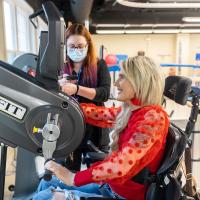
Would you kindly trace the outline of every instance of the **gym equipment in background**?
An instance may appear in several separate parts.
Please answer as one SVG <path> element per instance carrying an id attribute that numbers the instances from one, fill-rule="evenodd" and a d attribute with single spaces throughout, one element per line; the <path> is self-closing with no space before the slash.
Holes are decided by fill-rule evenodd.
<path id="1" fill-rule="evenodd" d="M 34 54 L 30 53 L 25 53 L 20 55 L 15 58 L 14 59 L 12 63 L 13 66 L 25 72 L 34 77 L 36 76 L 36 71 L 38 60 L 38 56 Z"/>

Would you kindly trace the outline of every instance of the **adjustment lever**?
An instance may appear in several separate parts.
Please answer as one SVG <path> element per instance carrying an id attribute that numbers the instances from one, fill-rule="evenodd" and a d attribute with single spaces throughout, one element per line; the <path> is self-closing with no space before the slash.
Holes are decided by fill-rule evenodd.
<path id="1" fill-rule="evenodd" d="M 42 147 L 43 155 L 46 161 L 45 162 L 45 163 L 53 159 L 53 154 L 56 149 L 57 138 L 58 139 L 60 135 L 60 129 L 58 125 L 58 120 L 59 116 L 57 113 L 52 119 L 51 117 L 51 113 L 48 113 L 47 119 L 47 123 L 45 125 L 42 130 L 43 142 Z M 45 170 L 44 179 L 44 180 L 49 181 L 51 180 L 52 176 L 52 172 L 48 170 Z"/>

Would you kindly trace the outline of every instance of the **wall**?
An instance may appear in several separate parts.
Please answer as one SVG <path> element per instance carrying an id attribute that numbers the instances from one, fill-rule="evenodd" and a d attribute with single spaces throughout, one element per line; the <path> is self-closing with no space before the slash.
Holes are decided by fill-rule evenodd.
<path id="1" fill-rule="evenodd" d="M 189 59 L 191 63 L 192 64 L 196 64 L 200 65 L 200 62 L 195 61 L 195 57 L 196 53 L 200 53 L 200 34 L 190 34 L 190 50 Z"/>
<path id="2" fill-rule="evenodd" d="M 122 54 L 126 54 L 129 56 L 133 56 L 137 55 L 137 51 L 142 50 L 146 51 L 146 55 L 151 57 L 155 60 L 160 63 L 174 63 L 176 58 L 175 54 L 176 44 L 176 35 L 174 34 L 146 34 L 130 35 L 126 34 L 128 35 L 93 35 L 93 37 L 97 50 L 99 50 L 99 49 L 102 44 L 104 45 L 106 49 L 106 53 Z"/>
<path id="3" fill-rule="evenodd" d="M 99 55 L 99 49 L 102 44 L 106 47 L 105 54 L 109 53 L 118 54 L 126 54 L 129 56 L 133 56 L 137 55 L 137 51 L 142 50 L 146 51 L 146 55 L 152 57 L 157 64 L 164 63 L 173 63 L 192 64 L 196 64 L 200 65 L 200 60 L 199 62 L 195 61 L 195 56 L 198 51 L 200 54 L 200 34 L 136 34 L 132 35 L 126 34 L 128 35 L 93 35 L 93 39 L 98 53 Z M 200 75 L 200 69 L 194 69 L 196 70 L 186 68 L 182 68 L 180 74 L 193 76 Z M 164 68 L 164 72 L 168 73 L 169 68 Z M 178 74 L 178 70 L 176 67 L 177 72 Z"/>
<path id="4" fill-rule="evenodd" d="M 174 63 L 183 64 L 189 64 L 190 62 L 189 63 L 190 41 L 190 34 L 176 34 L 176 62 Z M 176 68 L 178 76 L 179 75 L 187 75 L 191 74 L 192 70 L 192 68 L 188 68 L 182 67 L 183 68 L 178 67 L 180 68 Z"/>
<path id="5" fill-rule="evenodd" d="M 154 60 L 157 64 L 164 63 L 175 63 L 176 57 L 175 53 L 176 51 L 176 35 L 174 34 L 155 34 L 138 34 L 132 35 L 126 34 L 128 35 L 93 35 L 93 39 L 99 56 L 100 54 L 100 45 L 104 45 L 106 49 L 104 53 L 105 55 L 110 53 L 115 54 L 127 54 L 129 57 L 137 55 L 137 52 L 140 50 L 145 51 L 146 55 L 153 58 Z M 117 80 L 118 74 L 118 72 L 116 73 L 111 72 L 111 82 L 113 83 L 116 78 Z M 116 93 L 116 89 L 112 84 L 111 92 L 112 90 L 112 94 L 115 98 Z M 162 68 L 164 72 L 167 76 L 169 68 Z"/>
<path id="6" fill-rule="evenodd" d="M 190 37 L 190 49 L 189 56 L 190 62 L 191 64 L 200 65 L 200 61 L 196 61 L 195 59 L 196 53 L 200 53 L 200 34 L 191 34 Z M 192 74 L 194 76 L 200 76 L 200 69 L 193 69 Z"/>

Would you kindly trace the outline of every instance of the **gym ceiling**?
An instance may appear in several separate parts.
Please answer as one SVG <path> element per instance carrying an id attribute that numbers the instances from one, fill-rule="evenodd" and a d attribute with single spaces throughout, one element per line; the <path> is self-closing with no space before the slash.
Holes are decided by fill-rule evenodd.
<path id="1" fill-rule="evenodd" d="M 156 28 L 163 29 L 176 28 L 176 29 L 185 27 L 190 28 L 200 28 L 200 22 L 187 22 L 183 21 L 183 17 L 200 17 L 200 0 L 53 0 L 53 1 L 62 13 L 66 21 L 77 22 L 84 23 L 84 20 L 89 18 L 90 32 L 95 34 L 97 30 L 116 30 L 120 28 L 125 30 L 134 29 L 145 29 L 150 28 L 154 29 Z M 41 7 L 42 3 L 46 2 L 48 0 L 26 0 L 31 6 L 35 11 Z"/>

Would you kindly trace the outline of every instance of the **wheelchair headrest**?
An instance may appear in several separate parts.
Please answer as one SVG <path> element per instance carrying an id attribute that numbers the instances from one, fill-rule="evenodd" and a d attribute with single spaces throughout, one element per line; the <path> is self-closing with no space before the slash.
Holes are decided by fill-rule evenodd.
<path id="1" fill-rule="evenodd" d="M 177 103 L 183 105 L 185 105 L 187 101 L 189 95 L 191 91 L 191 86 L 192 82 L 190 78 L 179 76 L 170 76 L 166 78 L 165 81 L 164 95 Z"/>
<path id="2" fill-rule="evenodd" d="M 157 172 L 158 175 L 165 174 L 170 170 L 173 170 L 175 165 L 176 168 L 177 163 L 179 163 L 185 149 L 187 141 L 187 139 L 186 135 L 182 132 L 180 132 L 177 128 L 170 126 L 169 129 L 167 137 L 166 145 L 165 150 L 164 158 L 158 171 Z"/>

